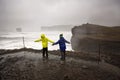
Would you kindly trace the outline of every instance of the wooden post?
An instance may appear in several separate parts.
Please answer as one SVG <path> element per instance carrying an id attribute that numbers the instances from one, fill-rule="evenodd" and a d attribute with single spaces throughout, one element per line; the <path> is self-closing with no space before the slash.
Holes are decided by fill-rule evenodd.
<path id="1" fill-rule="evenodd" d="M 24 37 L 23 38 L 23 48 L 25 48 L 25 44 Z"/>
<path id="2" fill-rule="evenodd" d="M 100 42 L 98 46 L 99 49 L 98 54 L 99 58 L 98 63 L 99 65 L 101 58 L 101 47 Z"/>

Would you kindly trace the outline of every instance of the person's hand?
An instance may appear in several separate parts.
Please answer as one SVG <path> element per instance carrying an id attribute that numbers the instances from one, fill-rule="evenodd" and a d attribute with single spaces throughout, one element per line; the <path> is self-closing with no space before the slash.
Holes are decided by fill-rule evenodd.
<path id="1" fill-rule="evenodd" d="M 54 43 L 51 45 L 54 46 Z"/>
<path id="2" fill-rule="evenodd" d="M 36 42 L 38 41 L 33 41 Z"/>
<path id="3" fill-rule="evenodd" d="M 70 42 L 67 43 L 70 44 Z"/>

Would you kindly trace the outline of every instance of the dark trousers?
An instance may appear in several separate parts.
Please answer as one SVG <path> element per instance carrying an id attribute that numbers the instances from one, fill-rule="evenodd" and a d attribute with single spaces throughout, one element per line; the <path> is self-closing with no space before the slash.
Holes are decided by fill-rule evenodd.
<path id="1" fill-rule="evenodd" d="M 61 51 L 61 60 L 65 60 L 65 56 L 66 57 L 65 51 Z"/>
<path id="2" fill-rule="evenodd" d="M 46 58 L 44 57 L 48 58 L 48 48 L 43 48 L 43 58 Z"/>

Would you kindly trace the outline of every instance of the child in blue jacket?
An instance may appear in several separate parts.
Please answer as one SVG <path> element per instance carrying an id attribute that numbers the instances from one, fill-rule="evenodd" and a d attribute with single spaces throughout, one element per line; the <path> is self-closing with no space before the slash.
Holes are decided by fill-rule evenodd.
<path id="1" fill-rule="evenodd" d="M 61 53 L 61 60 L 65 60 L 65 56 L 66 48 L 66 44 L 65 43 L 71 44 L 70 43 L 69 41 L 68 43 L 68 41 L 64 39 L 63 34 L 60 34 L 60 39 L 56 42 L 52 44 L 54 45 L 59 44 L 59 46 Z"/>

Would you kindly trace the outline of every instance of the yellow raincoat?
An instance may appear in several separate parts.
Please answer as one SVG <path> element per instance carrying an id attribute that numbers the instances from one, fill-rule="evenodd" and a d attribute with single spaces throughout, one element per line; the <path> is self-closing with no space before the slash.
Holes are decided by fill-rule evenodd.
<path id="1" fill-rule="evenodd" d="M 44 36 L 46 35 L 42 34 L 41 36 L 42 37 L 38 39 L 33 42 L 38 42 L 42 41 L 42 46 L 43 48 L 47 48 L 48 46 L 48 42 L 55 43 Z"/>

